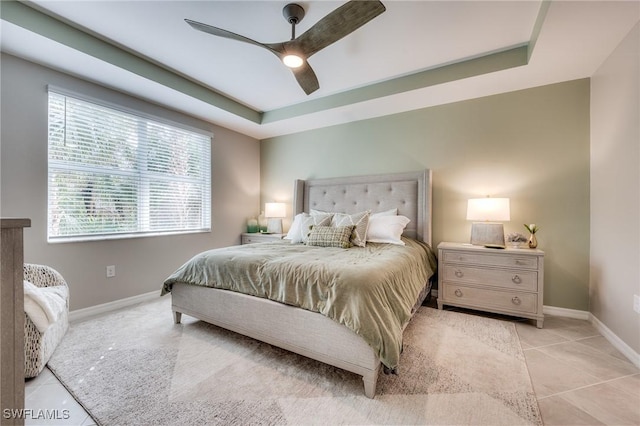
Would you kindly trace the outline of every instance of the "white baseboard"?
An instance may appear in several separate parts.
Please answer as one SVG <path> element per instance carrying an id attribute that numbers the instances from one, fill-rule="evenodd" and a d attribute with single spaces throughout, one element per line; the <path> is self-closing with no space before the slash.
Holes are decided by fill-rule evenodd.
<path id="1" fill-rule="evenodd" d="M 151 292 L 118 300 L 111 302 L 77 310 L 70 311 L 69 316 L 69 321 L 72 322 L 83 320 L 94 316 L 130 306 L 140 303 L 149 301 L 160 297 L 160 292 L 157 290 Z"/>
<path id="2" fill-rule="evenodd" d="M 608 341 L 619 351 L 633 363 L 636 367 L 640 368 L 640 354 L 636 352 L 622 340 L 594 315 L 590 313 L 590 318 L 589 320 L 594 326 L 603 336 Z"/>
<path id="3" fill-rule="evenodd" d="M 543 308 L 543 313 L 549 315 L 564 317 L 589 321 L 590 315 L 589 311 L 584 311 L 545 305 Z"/>

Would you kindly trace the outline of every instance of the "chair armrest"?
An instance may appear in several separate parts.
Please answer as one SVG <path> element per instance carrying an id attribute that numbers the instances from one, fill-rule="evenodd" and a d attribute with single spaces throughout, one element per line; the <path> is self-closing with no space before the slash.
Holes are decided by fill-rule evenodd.
<path id="1" fill-rule="evenodd" d="M 28 281 L 37 286 L 38 287 L 63 286 L 68 286 L 65 280 L 60 273 L 50 266 L 24 263 L 24 280 Z"/>

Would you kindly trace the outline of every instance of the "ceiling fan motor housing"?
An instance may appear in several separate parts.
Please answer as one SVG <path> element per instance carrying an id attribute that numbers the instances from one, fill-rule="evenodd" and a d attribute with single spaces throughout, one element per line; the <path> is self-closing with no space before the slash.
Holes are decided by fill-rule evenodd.
<path id="1" fill-rule="evenodd" d="M 295 3 L 291 3 L 286 5 L 283 9 L 283 15 L 289 24 L 298 24 L 303 18 L 305 14 L 305 11 L 303 7 Z"/>

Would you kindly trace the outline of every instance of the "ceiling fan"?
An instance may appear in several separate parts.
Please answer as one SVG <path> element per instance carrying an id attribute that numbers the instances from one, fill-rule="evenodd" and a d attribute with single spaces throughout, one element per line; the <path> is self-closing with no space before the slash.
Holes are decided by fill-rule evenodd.
<path id="1" fill-rule="evenodd" d="M 188 19 L 184 20 L 193 28 L 213 35 L 252 44 L 269 50 L 282 60 L 284 64 L 290 67 L 297 81 L 307 95 L 311 94 L 319 88 L 319 83 L 315 73 L 307 61 L 309 57 L 359 28 L 385 11 L 385 7 L 379 0 L 352 0 L 339 7 L 324 17 L 296 39 L 295 32 L 295 26 L 304 18 L 305 10 L 299 5 L 294 3 L 288 4 L 283 8 L 283 15 L 291 26 L 292 33 L 291 40 L 279 43 L 262 43 L 226 30 Z"/>

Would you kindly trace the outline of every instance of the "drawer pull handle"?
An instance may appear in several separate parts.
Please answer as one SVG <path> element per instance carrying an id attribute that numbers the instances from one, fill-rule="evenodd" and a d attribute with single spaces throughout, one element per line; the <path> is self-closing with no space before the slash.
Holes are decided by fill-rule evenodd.
<path id="1" fill-rule="evenodd" d="M 523 281 L 522 280 L 519 276 L 519 274 L 518 276 L 517 274 L 512 277 L 512 282 L 517 283 L 515 284 L 519 284 Z"/>
<path id="2" fill-rule="evenodd" d="M 456 277 L 461 278 L 465 275 L 464 274 L 461 270 L 457 269 L 456 269 L 454 273 Z"/>
<path id="3" fill-rule="evenodd" d="M 526 262 L 522 260 L 516 259 L 515 264 L 518 265 L 526 265 Z"/>
<path id="4" fill-rule="evenodd" d="M 456 289 L 454 293 L 457 297 L 462 297 L 463 294 L 460 289 Z"/>
<path id="5" fill-rule="evenodd" d="M 522 304 L 521 303 L 521 300 L 516 296 L 514 296 L 511 300 L 513 304 L 518 305 Z"/>

